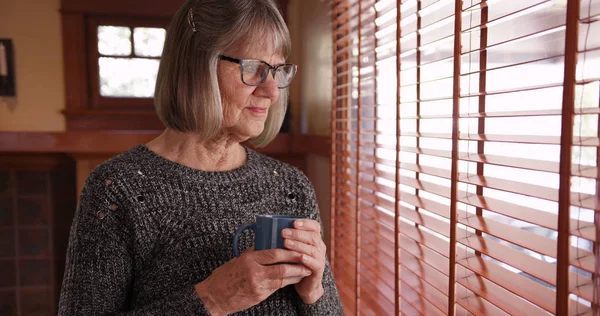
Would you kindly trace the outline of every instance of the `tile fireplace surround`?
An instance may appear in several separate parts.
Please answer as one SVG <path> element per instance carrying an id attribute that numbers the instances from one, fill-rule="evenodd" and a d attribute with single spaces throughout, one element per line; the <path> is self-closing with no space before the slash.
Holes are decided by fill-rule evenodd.
<path id="1" fill-rule="evenodd" d="M 52 170 L 48 169 L 28 170 L 17 168 L 0 170 L 0 315 L 55 315 L 57 297 L 59 292 L 64 263 L 64 256 L 69 223 L 73 213 L 74 199 L 64 198 L 75 194 L 73 170 L 59 167 Z"/>

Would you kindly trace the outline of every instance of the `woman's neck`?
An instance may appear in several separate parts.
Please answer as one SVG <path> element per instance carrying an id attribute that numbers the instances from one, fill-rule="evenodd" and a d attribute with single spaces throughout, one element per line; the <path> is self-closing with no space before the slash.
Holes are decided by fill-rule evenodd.
<path id="1" fill-rule="evenodd" d="M 225 171 L 230 171 L 241 167 L 247 159 L 245 150 L 238 141 L 227 135 L 222 135 L 211 141 L 200 141 L 197 134 L 191 133 L 182 133 L 167 128 L 161 135 L 146 144 L 148 148 L 157 154 L 167 159 L 188 167 L 204 171 L 214 172 Z"/>

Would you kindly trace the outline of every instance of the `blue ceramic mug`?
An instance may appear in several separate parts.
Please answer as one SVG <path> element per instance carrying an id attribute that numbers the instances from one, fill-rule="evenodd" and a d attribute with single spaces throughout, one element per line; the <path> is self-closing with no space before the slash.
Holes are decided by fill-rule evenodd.
<path id="1" fill-rule="evenodd" d="M 233 243 L 234 253 L 236 257 L 240 256 L 238 241 L 239 236 L 244 230 L 249 229 L 253 230 L 255 234 L 255 250 L 261 250 L 278 248 L 285 249 L 284 244 L 284 239 L 282 236 L 282 230 L 286 228 L 293 228 L 293 222 L 299 219 L 308 218 L 304 216 L 274 215 L 269 214 L 267 215 L 256 215 L 256 223 L 245 224 L 236 230 L 233 239 Z"/>

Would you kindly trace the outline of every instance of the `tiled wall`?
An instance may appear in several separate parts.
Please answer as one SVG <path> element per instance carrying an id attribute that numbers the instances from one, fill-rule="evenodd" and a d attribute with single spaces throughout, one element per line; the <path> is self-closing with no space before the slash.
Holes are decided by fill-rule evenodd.
<path id="1" fill-rule="evenodd" d="M 56 315 L 56 307 L 63 270 L 66 241 L 74 206 L 74 181 L 73 172 L 66 170 L 30 170 L 6 169 L 0 171 L 0 316 L 33 315 L 39 316 Z"/>

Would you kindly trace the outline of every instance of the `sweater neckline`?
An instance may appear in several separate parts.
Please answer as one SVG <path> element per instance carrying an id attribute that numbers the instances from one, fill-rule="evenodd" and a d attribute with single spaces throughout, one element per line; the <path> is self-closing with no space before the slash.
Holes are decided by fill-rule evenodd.
<path id="1" fill-rule="evenodd" d="M 205 171 L 186 166 L 166 158 L 156 153 L 150 149 L 144 144 L 139 144 L 136 148 L 136 150 L 146 164 L 150 172 L 166 172 L 166 176 L 175 174 L 201 181 L 212 182 L 234 182 L 243 180 L 256 173 L 260 168 L 259 158 L 257 153 L 247 147 L 242 145 L 247 154 L 247 158 L 244 164 L 238 168 L 228 171 Z"/>

